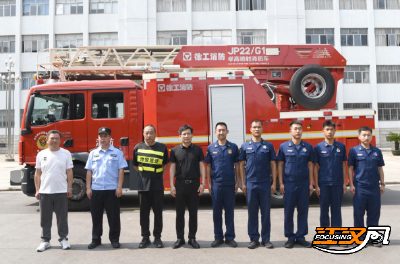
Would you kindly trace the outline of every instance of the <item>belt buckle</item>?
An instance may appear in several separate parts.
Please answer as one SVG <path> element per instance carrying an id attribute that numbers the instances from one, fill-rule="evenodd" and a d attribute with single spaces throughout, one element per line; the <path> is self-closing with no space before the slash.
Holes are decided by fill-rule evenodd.
<path id="1" fill-rule="evenodd" d="M 191 180 L 185 180 L 184 183 L 186 184 L 190 184 L 191 182 Z"/>

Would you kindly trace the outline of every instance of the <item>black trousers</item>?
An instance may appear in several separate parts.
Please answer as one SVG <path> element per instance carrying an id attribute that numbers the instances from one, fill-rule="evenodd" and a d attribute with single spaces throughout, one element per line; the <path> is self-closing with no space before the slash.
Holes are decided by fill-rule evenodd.
<path id="1" fill-rule="evenodd" d="M 120 232 L 121 232 L 120 213 L 120 198 L 116 198 L 116 190 L 92 190 L 91 207 L 91 211 L 93 227 L 92 232 L 92 241 L 101 241 L 101 237 L 103 233 L 103 220 L 104 208 L 106 212 L 110 230 L 109 231 L 109 240 L 112 242 L 119 242 Z"/>
<path id="2" fill-rule="evenodd" d="M 142 237 L 146 238 L 150 238 L 150 211 L 152 207 L 154 216 L 154 223 L 153 236 L 156 238 L 160 238 L 162 233 L 163 225 L 163 215 L 162 217 L 163 206 L 164 190 L 159 190 L 157 191 L 139 191 L 140 209 L 140 217 L 141 233 Z"/>
<path id="3" fill-rule="evenodd" d="M 188 206 L 189 216 L 189 230 L 188 239 L 195 239 L 198 225 L 198 218 L 197 214 L 198 212 L 199 202 L 198 189 L 200 185 L 199 181 L 187 184 L 177 179 L 175 184 L 176 190 L 176 200 L 175 198 L 176 206 L 176 231 L 178 239 L 184 239 L 185 217 L 185 207 Z"/>

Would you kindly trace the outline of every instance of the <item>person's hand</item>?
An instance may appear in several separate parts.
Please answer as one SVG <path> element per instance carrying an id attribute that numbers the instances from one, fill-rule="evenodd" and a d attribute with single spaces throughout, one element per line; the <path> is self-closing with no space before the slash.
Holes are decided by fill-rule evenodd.
<path id="1" fill-rule="evenodd" d="M 92 189 L 91 188 L 87 188 L 86 193 L 87 197 L 90 199 L 92 198 Z"/>
<path id="2" fill-rule="evenodd" d="M 69 190 L 68 188 L 67 193 L 67 198 L 70 198 L 72 195 L 72 190 Z"/>
<path id="3" fill-rule="evenodd" d="M 310 197 L 313 193 L 314 189 L 312 184 L 309 185 L 310 195 L 309 195 Z"/>
<path id="4" fill-rule="evenodd" d="M 242 184 L 241 188 L 245 196 L 246 196 L 247 192 L 247 188 L 245 184 Z"/>
<path id="5" fill-rule="evenodd" d="M 200 197 L 203 193 L 205 188 L 206 187 L 202 184 L 201 183 L 198 189 L 198 194 Z"/>
<path id="6" fill-rule="evenodd" d="M 39 199 L 39 192 L 36 192 L 35 196 L 38 201 Z"/>
<path id="7" fill-rule="evenodd" d="M 343 193 L 344 195 L 347 191 L 347 186 L 344 182 L 343 187 Z"/>
<path id="8" fill-rule="evenodd" d="M 119 198 L 122 196 L 122 187 L 118 187 L 116 190 L 116 197 Z"/>
<path id="9" fill-rule="evenodd" d="M 208 186 L 208 191 L 211 196 L 212 194 L 212 189 L 210 183 Z"/>
<path id="10" fill-rule="evenodd" d="M 355 187 L 356 186 L 352 185 L 350 187 L 350 191 L 352 194 L 354 198 L 355 195 L 355 190 L 356 192 Z"/>
<path id="11" fill-rule="evenodd" d="M 271 186 L 271 194 L 275 193 L 276 189 L 276 184 L 273 183 Z"/>
<path id="12" fill-rule="evenodd" d="M 172 197 L 176 197 L 176 190 L 174 186 L 171 186 L 170 191 Z"/>
<path id="13" fill-rule="evenodd" d="M 320 196 L 320 187 L 318 186 L 316 186 L 315 189 L 318 196 L 319 198 Z"/>
<path id="14" fill-rule="evenodd" d="M 239 187 L 239 183 L 236 183 L 235 186 L 235 195 L 237 192 Z"/>
<path id="15" fill-rule="evenodd" d="M 280 184 L 280 191 L 282 195 L 283 197 L 285 193 L 284 184 Z"/>
<path id="16" fill-rule="evenodd" d="M 380 190 L 380 194 L 382 195 L 385 191 L 385 186 L 381 185 Z"/>

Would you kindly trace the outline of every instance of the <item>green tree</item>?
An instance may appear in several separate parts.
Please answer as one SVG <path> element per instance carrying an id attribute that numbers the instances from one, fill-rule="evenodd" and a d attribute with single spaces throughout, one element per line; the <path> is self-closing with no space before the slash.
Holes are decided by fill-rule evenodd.
<path id="1" fill-rule="evenodd" d="M 386 138 L 386 141 L 389 142 L 394 142 L 395 144 L 395 150 L 399 150 L 400 137 L 400 133 L 396 133 L 390 132 Z"/>

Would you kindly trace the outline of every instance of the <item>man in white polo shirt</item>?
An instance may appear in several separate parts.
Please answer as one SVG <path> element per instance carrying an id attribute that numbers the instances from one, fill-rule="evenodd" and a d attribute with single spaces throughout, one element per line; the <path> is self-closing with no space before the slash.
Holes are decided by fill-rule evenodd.
<path id="1" fill-rule="evenodd" d="M 72 194 L 73 170 L 72 172 L 73 165 L 71 153 L 67 150 L 60 148 L 61 138 L 61 133 L 56 130 L 50 130 L 47 135 L 47 140 L 48 148 L 38 153 L 36 160 L 36 170 L 35 175 L 36 197 L 39 201 L 41 222 L 42 231 L 41 242 L 37 249 L 38 253 L 50 248 L 51 231 L 53 211 L 56 214 L 59 239 L 60 244 L 62 249 L 71 249 L 68 240 L 68 199 Z"/>

